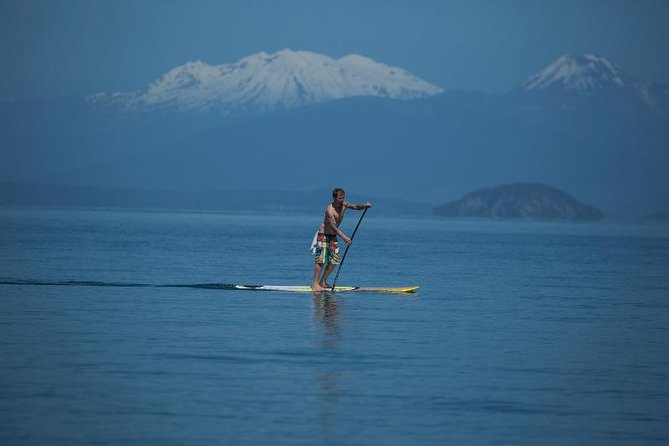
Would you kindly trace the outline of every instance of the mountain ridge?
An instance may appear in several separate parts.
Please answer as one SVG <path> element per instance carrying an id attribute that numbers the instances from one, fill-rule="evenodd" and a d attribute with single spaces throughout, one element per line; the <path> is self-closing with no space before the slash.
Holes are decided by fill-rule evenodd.
<path id="1" fill-rule="evenodd" d="M 317 215 L 330 200 L 331 190 L 319 189 L 301 191 L 283 190 L 279 193 L 275 190 L 161 190 L 75 186 L 63 184 L 26 184 L 0 181 L 0 206 L 23 206 L 73 208 L 140 209 L 224 212 L 297 213 Z M 432 205 L 426 203 L 405 201 L 376 196 L 368 196 L 357 199 L 353 192 L 349 197 L 352 202 L 370 201 L 374 203 L 374 214 L 381 216 L 403 215 L 418 216 L 428 216 Z"/>
<path id="2" fill-rule="evenodd" d="M 272 54 L 262 52 L 251 55 L 229 64 L 210 65 L 201 61 L 195 61 L 173 68 L 149 84 L 146 89 L 134 92 L 97 93 L 88 97 L 90 105 L 117 105 L 129 110 L 165 106 L 188 110 L 205 111 L 218 108 L 231 112 L 249 109 L 259 111 L 285 109 L 355 96 L 373 96 L 397 99 L 409 99 L 429 96 L 441 93 L 442 89 L 419 78 L 400 68 L 385 65 L 363 56 L 352 54 L 336 59 L 317 53 L 285 49 Z"/>
<path id="3" fill-rule="evenodd" d="M 550 88 L 558 85 L 562 88 L 569 90 L 576 90 L 582 92 L 615 88 L 636 87 L 641 83 L 626 72 L 617 64 L 610 61 L 606 58 L 598 55 L 588 54 L 581 55 L 565 54 L 539 73 L 531 77 L 522 84 L 522 88 L 526 91 L 541 90 Z"/>
<path id="4" fill-rule="evenodd" d="M 94 108 L 116 107 L 126 111 L 149 111 L 164 110 L 205 113 L 215 111 L 225 114 L 253 113 L 283 110 L 358 96 L 378 97 L 404 100 L 429 97 L 445 93 L 443 89 L 419 78 L 401 68 L 389 66 L 357 54 L 349 54 L 338 59 L 307 51 L 285 49 L 272 54 L 261 52 L 250 55 L 232 63 L 213 65 L 197 60 L 172 68 L 148 84 L 145 89 L 132 92 L 99 92 L 86 97 L 87 103 Z M 592 54 L 564 54 L 511 90 L 506 94 L 517 99 L 532 102 L 538 97 L 549 97 L 558 105 L 578 106 L 578 101 L 607 98 L 620 101 L 631 98 L 645 106 L 656 109 L 669 106 L 669 86 L 654 82 L 642 81 L 627 72 L 618 64 L 603 56 Z"/>
<path id="5" fill-rule="evenodd" d="M 542 70 L 511 90 L 510 95 L 530 102 L 547 99 L 557 106 L 579 107 L 584 101 L 633 102 L 640 106 L 647 107 L 657 112 L 669 106 L 669 87 L 660 83 L 643 81 L 633 76 L 616 63 L 603 56 L 591 54 L 564 54 Z"/>

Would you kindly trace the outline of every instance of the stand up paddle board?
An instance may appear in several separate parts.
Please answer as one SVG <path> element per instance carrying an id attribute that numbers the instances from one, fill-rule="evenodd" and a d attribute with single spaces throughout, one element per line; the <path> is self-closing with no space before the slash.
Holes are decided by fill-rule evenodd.
<path id="1" fill-rule="evenodd" d="M 313 292 L 310 286 L 293 286 L 271 285 L 246 285 L 224 284 L 201 284 L 194 286 L 200 288 L 207 288 L 233 290 L 273 291 L 292 292 Z M 335 292 L 370 292 L 393 293 L 414 293 L 420 286 L 404 287 L 371 287 L 349 286 L 335 286 Z"/>

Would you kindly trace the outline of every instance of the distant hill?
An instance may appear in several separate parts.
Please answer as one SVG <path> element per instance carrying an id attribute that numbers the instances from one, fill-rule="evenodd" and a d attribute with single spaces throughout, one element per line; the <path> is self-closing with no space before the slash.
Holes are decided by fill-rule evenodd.
<path id="1" fill-rule="evenodd" d="M 325 207 L 331 200 L 330 190 L 291 191 L 263 190 L 207 190 L 175 191 L 111 188 L 100 188 L 62 185 L 28 184 L 0 182 L 0 206 L 24 206 L 82 208 L 155 209 L 172 210 L 242 212 L 305 214 L 320 217 Z M 431 206 L 427 204 L 368 196 L 360 196 L 352 192 L 346 195 L 348 200 L 355 203 L 371 201 L 373 205 L 374 215 L 384 216 L 429 215 Z"/>
<path id="2" fill-rule="evenodd" d="M 458 200 L 447 203 L 434 209 L 436 215 L 451 217 L 472 217 L 502 219 L 527 219 L 550 220 L 585 221 L 595 221 L 603 218 L 603 213 L 597 208 L 583 204 L 567 193 L 542 184 L 530 184 L 521 183 L 500 186 L 495 188 L 486 188 L 475 191 Z"/>

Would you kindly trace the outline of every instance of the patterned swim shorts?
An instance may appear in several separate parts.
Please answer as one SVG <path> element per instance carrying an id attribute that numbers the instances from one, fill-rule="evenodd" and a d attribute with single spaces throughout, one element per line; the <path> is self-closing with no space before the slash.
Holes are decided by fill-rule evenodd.
<path id="1" fill-rule="evenodd" d="M 334 235 L 319 233 L 317 237 L 317 245 L 315 255 L 315 263 L 321 265 L 336 265 L 340 263 L 339 248 L 338 240 L 336 235 Z"/>

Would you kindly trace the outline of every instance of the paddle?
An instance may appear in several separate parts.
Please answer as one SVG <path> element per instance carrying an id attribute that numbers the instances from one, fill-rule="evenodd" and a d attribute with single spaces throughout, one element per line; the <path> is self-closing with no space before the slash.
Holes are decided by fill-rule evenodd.
<path id="1" fill-rule="evenodd" d="M 340 272 L 345 260 L 346 256 L 351 245 L 347 245 L 346 249 L 339 265 L 332 287 L 331 292 L 334 292 L 336 283 L 337 280 Z M 350 238 L 352 242 L 354 238 L 360 224 L 366 213 L 369 208 L 365 208 Z"/>

